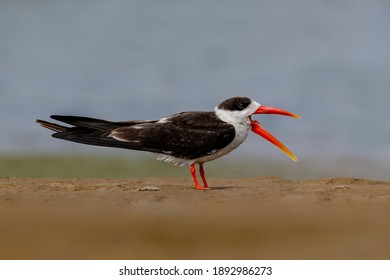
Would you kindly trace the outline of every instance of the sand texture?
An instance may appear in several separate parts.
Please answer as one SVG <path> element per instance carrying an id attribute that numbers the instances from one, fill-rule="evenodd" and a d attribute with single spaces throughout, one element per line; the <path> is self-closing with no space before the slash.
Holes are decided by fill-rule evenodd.
<path id="1" fill-rule="evenodd" d="M 191 178 L 94 179 L 46 179 L 0 178 L 0 259 L 7 259 L 390 259 L 390 182 L 358 179 L 329 179 L 292 181 L 274 177 L 228 179 L 210 178 L 211 191 L 194 191 Z"/>

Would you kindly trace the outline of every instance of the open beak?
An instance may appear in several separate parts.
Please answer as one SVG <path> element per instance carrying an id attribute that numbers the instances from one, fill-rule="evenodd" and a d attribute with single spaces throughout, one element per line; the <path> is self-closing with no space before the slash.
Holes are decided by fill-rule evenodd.
<path id="1" fill-rule="evenodd" d="M 277 139 L 262 127 L 258 121 L 254 121 L 249 117 L 250 118 L 251 126 L 251 130 L 255 133 L 264 138 L 276 146 L 287 154 L 292 160 L 297 161 L 297 157 L 285 146 Z M 292 113 L 289 112 L 281 109 L 268 106 L 261 106 L 252 114 L 275 114 L 289 116 L 291 117 L 300 119 L 301 117 Z"/>

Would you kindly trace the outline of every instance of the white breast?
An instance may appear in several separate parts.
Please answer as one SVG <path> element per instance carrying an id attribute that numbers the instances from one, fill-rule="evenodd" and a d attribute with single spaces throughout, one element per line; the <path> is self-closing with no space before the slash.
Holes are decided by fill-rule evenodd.
<path id="1" fill-rule="evenodd" d="M 227 111 L 221 110 L 216 110 L 215 112 L 220 119 L 234 126 L 235 130 L 235 136 L 232 142 L 222 149 L 220 150 L 212 151 L 212 154 L 208 155 L 195 159 L 189 160 L 175 157 L 168 154 L 159 154 L 156 160 L 159 160 L 175 164 L 176 165 L 184 166 L 189 165 L 193 163 L 202 163 L 214 160 L 227 154 L 236 149 L 239 145 L 243 143 L 247 136 L 251 127 L 250 121 L 248 117 L 244 116 L 238 112 Z"/>
<path id="2" fill-rule="evenodd" d="M 240 145 L 243 143 L 247 136 L 250 128 L 250 124 L 248 119 L 248 125 L 243 124 L 235 125 L 234 125 L 236 132 L 235 137 L 231 143 L 222 149 L 213 154 L 206 156 L 200 158 L 195 161 L 198 163 L 202 163 L 216 159 L 225 155 L 229 153 L 235 149 Z"/>

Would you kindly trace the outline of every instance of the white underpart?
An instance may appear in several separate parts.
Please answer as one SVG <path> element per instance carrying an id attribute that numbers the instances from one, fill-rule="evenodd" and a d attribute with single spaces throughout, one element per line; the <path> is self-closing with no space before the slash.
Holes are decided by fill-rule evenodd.
<path id="1" fill-rule="evenodd" d="M 157 157 L 156 160 L 174 164 L 174 165 L 178 165 L 182 167 L 184 166 L 188 166 L 195 162 L 196 162 L 196 160 L 192 160 L 175 157 L 167 154 L 162 154 L 156 153 Z"/>
<path id="2" fill-rule="evenodd" d="M 176 165 L 185 166 L 191 165 L 193 163 L 202 163 L 214 160 L 225 155 L 229 153 L 238 147 L 246 138 L 251 128 L 249 116 L 251 116 L 260 106 L 260 104 L 252 100 L 252 103 L 245 109 L 241 111 L 231 111 L 220 109 L 219 110 L 218 106 L 214 109 L 215 113 L 221 120 L 234 126 L 235 130 L 235 137 L 231 143 L 222 149 L 211 154 L 195 159 L 190 160 L 186 159 L 178 158 L 170 155 L 164 154 L 158 154 L 157 160 L 168 162 Z"/>

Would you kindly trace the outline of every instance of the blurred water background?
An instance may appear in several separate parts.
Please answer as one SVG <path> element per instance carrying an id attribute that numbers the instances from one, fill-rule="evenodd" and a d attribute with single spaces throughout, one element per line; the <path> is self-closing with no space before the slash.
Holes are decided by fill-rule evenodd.
<path id="1" fill-rule="evenodd" d="M 255 135 L 250 135 L 245 143 L 229 156 L 209 165 L 216 176 L 224 176 L 225 172 L 219 170 L 218 166 L 231 166 L 229 174 L 246 176 L 271 175 L 305 178 L 320 176 L 364 177 L 390 180 L 390 92 L 390 2 L 381 0 L 319 0 L 235 1 L 230 0 L 198 1 L 128 1 L 24 0 L 10 1 L 2 0 L 0 6 L 0 176 L 63 175 L 59 173 L 29 173 L 33 169 L 66 169 L 78 162 L 86 168 L 80 160 L 79 155 L 121 158 L 117 163 L 147 159 L 145 167 L 137 170 L 148 170 L 148 164 L 155 166 L 153 159 L 138 152 L 90 147 L 49 138 L 49 133 L 34 123 L 36 118 L 46 119 L 52 114 L 73 114 L 116 120 L 160 118 L 173 113 L 190 110 L 212 110 L 220 101 L 233 96 L 249 96 L 263 104 L 282 108 L 303 116 L 301 120 L 277 116 L 263 116 L 258 118 L 266 128 L 286 144 L 300 158 L 296 164 L 278 150 Z M 163 171 L 148 175 L 164 175 L 168 167 L 175 174 L 188 173 L 158 162 Z M 68 159 L 64 166 L 46 157 L 67 155 Z M 87 176 L 101 175 L 99 169 L 93 169 Z"/>

